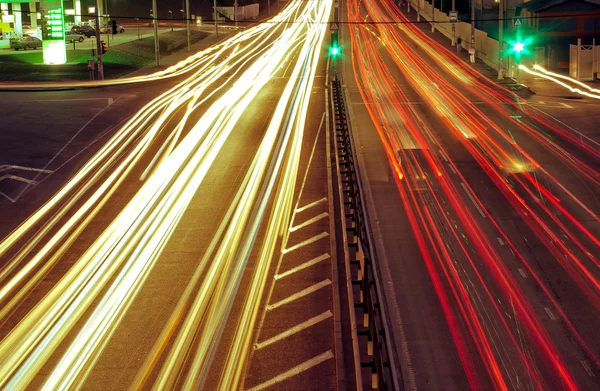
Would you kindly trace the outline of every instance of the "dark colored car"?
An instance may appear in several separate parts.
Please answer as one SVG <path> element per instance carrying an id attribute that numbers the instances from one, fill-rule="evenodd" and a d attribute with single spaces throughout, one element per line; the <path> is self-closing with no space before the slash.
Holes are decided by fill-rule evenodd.
<path id="1" fill-rule="evenodd" d="M 96 32 L 95 29 L 90 26 L 89 26 L 83 25 L 85 26 L 75 26 L 71 29 L 73 33 L 83 35 L 89 38 L 93 36 L 96 36 Z"/>
<path id="2" fill-rule="evenodd" d="M 41 40 L 35 37 L 27 35 L 25 35 L 21 38 L 11 39 L 10 43 L 10 47 L 17 51 L 21 49 L 25 50 L 30 49 L 35 49 L 43 47 Z"/>

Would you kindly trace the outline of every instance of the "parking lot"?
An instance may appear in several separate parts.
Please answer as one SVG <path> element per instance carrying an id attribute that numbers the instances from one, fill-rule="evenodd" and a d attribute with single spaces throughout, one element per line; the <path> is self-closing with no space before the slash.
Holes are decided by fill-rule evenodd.
<path id="1" fill-rule="evenodd" d="M 116 45 L 148 37 L 153 35 L 153 30 L 151 27 L 143 26 L 124 26 L 125 32 L 121 34 L 111 35 L 113 34 L 101 34 L 101 39 L 110 46 Z M 81 42 L 67 43 L 67 50 L 78 50 L 95 48 L 96 44 L 95 36 L 88 38 L 83 36 L 84 40 Z M 21 55 L 25 53 L 37 52 L 41 52 L 42 49 L 19 50 L 7 49 L 0 49 L 0 55 Z M 163 27 L 159 27 L 159 35 L 163 33 L 171 31 L 171 28 Z M 181 30 L 182 28 L 173 28 L 174 31 Z"/>

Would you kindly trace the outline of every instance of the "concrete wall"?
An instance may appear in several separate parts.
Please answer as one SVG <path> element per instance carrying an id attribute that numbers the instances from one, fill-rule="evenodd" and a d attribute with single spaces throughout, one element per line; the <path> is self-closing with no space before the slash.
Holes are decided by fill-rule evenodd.
<path id="1" fill-rule="evenodd" d="M 257 18 L 259 14 L 259 4 L 255 3 L 255 4 L 246 5 L 237 7 L 237 20 L 240 21 L 248 20 Z M 218 11 L 223 15 L 234 21 L 234 17 L 233 15 L 235 11 L 235 7 L 217 7 Z"/>

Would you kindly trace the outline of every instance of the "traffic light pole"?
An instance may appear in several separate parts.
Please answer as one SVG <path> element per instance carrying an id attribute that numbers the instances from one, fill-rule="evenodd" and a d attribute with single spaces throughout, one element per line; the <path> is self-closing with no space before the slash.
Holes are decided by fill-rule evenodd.
<path id="1" fill-rule="evenodd" d="M 102 50 L 100 32 L 100 28 L 99 9 L 98 4 L 99 6 L 98 0 L 95 0 L 96 10 L 95 16 L 95 20 L 96 34 L 95 33 L 96 41 L 97 62 L 98 76 L 98 80 L 104 80 L 104 75 L 102 59 Z"/>
<path id="2" fill-rule="evenodd" d="M 155 41 L 155 52 L 156 66 L 160 66 L 159 40 L 158 37 L 158 27 L 157 8 L 157 4 L 156 0 L 152 0 L 153 20 L 154 39 Z"/>
<path id="3" fill-rule="evenodd" d="M 187 36 L 187 40 L 188 52 L 192 51 L 191 50 L 190 23 L 190 15 L 189 4 L 189 0 L 186 0 L 186 18 Z"/>
<path id="4" fill-rule="evenodd" d="M 504 48 L 503 39 L 504 19 L 503 21 L 504 15 L 504 0 L 499 0 L 499 57 L 498 80 L 502 80 L 504 77 L 503 73 L 504 71 L 504 63 L 503 54 Z"/>

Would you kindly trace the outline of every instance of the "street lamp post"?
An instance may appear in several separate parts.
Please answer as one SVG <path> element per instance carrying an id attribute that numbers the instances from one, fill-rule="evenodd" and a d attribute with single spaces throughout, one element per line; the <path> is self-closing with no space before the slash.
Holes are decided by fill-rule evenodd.
<path id="1" fill-rule="evenodd" d="M 188 52 L 191 51 L 191 46 L 190 27 L 190 15 L 189 4 L 189 0 L 186 0 L 186 16 L 187 14 L 186 22 L 187 36 L 187 40 Z"/>
<path id="2" fill-rule="evenodd" d="M 504 0 L 499 0 L 499 38 L 498 36 L 499 44 L 499 61 L 498 76 L 498 80 L 502 80 L 504 77 L 503 73 L 504 71 L 504 66 L 503 53 L 504 45 L 503 40 L 504 18 Z"/>
<path id="3" fill-rule="evenodd" d="M 237 16 L 237 12 L 238 4 L 237 0 L 235 0 L 234 3 L 234 22 L 236 29 L 238 25 Z"/>
<path id="4" fill-rule="evenodd" d="M 100 34 L 99 9 L 98 4 L 99 6 L 98 0 L 95 0 L 95 19 L 96 35 L 95 33 L 96 40 L 97 62 L 98 76 L 98 80 L 104 80 L 104 75 L 102 59 L 102 50 Z"/>
<path id="5" fill-rule="evenodd" d="M 158 30 L 157 9 L 157 4 L 156 0 L 152 0 L 152 4 L 153 24 L 154 37 L 155 45 L 155 52 L 156 66 L 159 66 L 160 64 L 159 41 L 158 38 Z"/>
<path id="6" fill-rule="evenodd" d="M 476 0 L 471 0 L 471 47 L 475 49 L 475 14 L 475 6 Z"/>
<path id="7" fill-rule="evenodd" d="M 170 10 L 168 10 L 169 15 L 170 13 L 170 18 L 171 30 L 173 33 L 173 18 L 172 11 Z"/>
<path id="8" fill-rule="evenodd" d="M 452 23 L 452 46 L 454 47 L 456 44 L 456 28 L 455 23 Z M 452 0 L 452 12 L 456 12 L 456 7 L 455 0 Z"/>
<path id="9" fill-rule="evenodd" d="M 213 14 L 214 19 L 215 29 L 216 37 L 218 37 L 218 33 L 217 16 L 217 2 L 218 1 L 214 0 L 214 16 Z"/>

